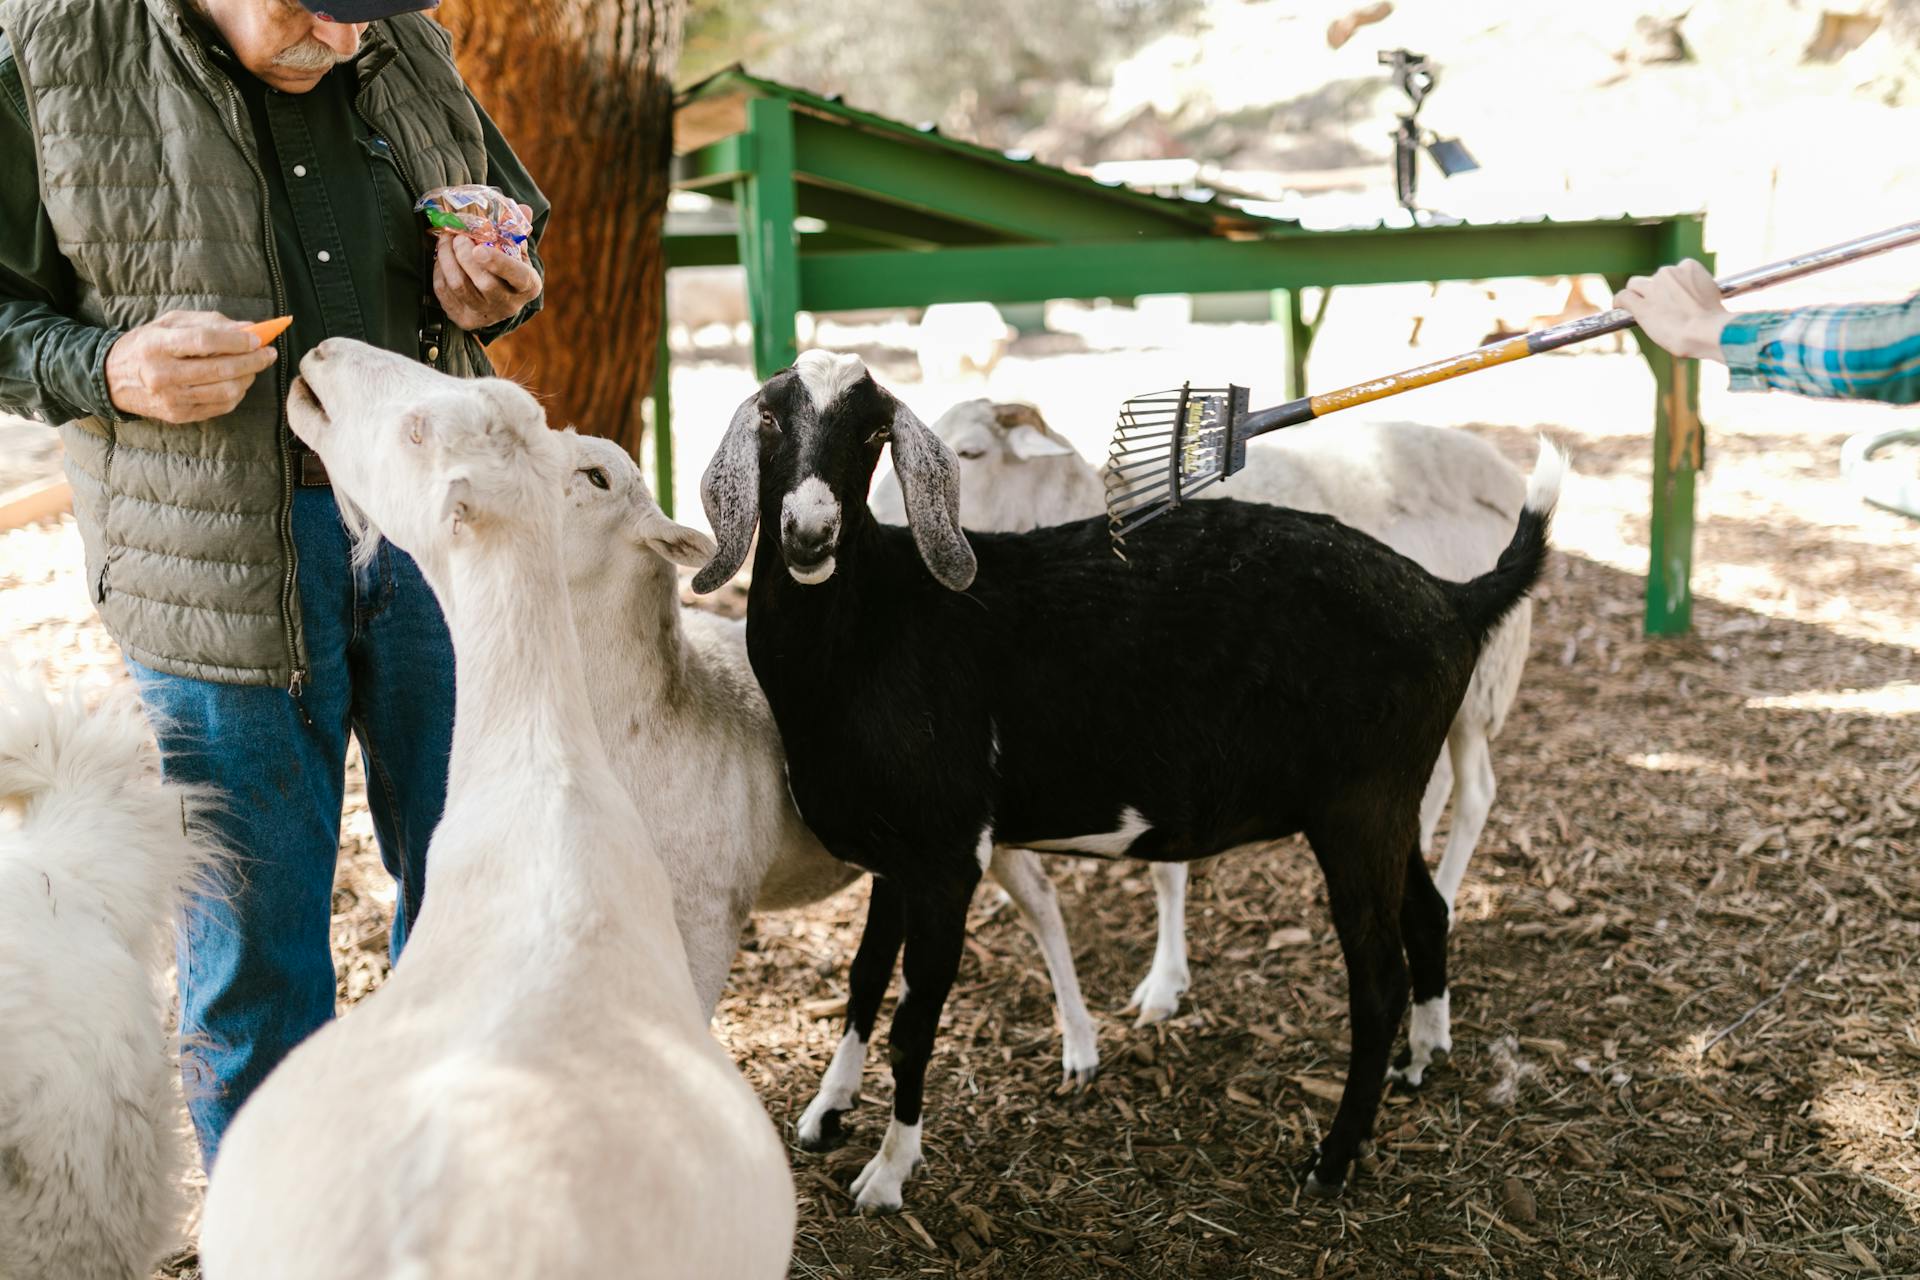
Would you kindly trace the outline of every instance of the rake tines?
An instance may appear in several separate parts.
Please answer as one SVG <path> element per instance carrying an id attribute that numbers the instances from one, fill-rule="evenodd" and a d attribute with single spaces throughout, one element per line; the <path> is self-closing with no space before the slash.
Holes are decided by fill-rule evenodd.
<path id="1" fill-rule="evenodd" d="M 1122 406 L 1105 471 L 1110 532 L 1118 552 L 1126 534 L 1171 509 L 1198 490 L 1237 471 L 1244 463 L 1244 440 L 1235 440 L 1234 423 L 1247 413 L 1247 389 L 1238 387 L 1199 389 L 1186 387 L 1134 397 Z"/>

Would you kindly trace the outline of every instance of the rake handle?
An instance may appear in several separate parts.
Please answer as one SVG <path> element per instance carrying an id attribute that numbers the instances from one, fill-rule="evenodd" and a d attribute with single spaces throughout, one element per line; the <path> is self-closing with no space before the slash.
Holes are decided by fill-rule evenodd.
<path id="1" fill-rule="evenodd" d="M 1243 438 L 1302 423 L 1342 410 L 1633 327 L 1635 322 L 1629 311 L 1616 309 L 1486 345 L 1467 352 L 1323 394 L 1303 398 L 1249 414 L 1235 427 L 1234 435 Z M 1920 222 L 1912 222 L 1717 280 L 1722 297 L 1732 297 L 1856 261 L 1920 241 Z"/>

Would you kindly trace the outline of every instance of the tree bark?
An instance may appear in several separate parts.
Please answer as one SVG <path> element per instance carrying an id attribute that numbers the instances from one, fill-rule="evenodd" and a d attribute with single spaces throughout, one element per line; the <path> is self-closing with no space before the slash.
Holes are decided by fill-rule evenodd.
<path id="1" fill-rule="evenodd" d="M 465 78 L 554 207 L 540 250 L 546 270 L 545 310 L 490 350 L 501 372 L 526 384 L 546 405 L 551 423 L 614 439 L 637 457 L 644 433 L 639 402 L 650 391 L 656 365 L 665 268 L 661 236 L 670 177 L 673 75 L 679 53 L 686 0 L 445 0 L 436 15 L 454 35 L 456 59 Z"/>

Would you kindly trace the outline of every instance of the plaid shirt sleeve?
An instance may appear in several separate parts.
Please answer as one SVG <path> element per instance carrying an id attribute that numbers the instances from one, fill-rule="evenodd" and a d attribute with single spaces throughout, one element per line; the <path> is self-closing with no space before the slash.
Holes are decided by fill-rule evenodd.
<path id="1" fill-rule="evenodd" d="M 1735 391 L 1775 389 L 1816 397 L 1856 399 L 1901 404 L 1920 402 L 1920 294 L 1902 303 L 1858 304 L 1736 314 L 1722 330 L 1721 345 Z"/>

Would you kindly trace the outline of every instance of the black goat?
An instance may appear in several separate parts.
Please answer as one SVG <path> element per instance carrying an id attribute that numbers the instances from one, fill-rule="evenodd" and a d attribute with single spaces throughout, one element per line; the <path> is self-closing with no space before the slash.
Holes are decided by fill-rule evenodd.
<path id="1" fill-rule="evenodd" d="M 853 965 L 846 1040 L 800 1130 L 804 1145 L 823 1145 L 857 1095 L 860 1063 L 903 940 L 905 988 L 891 1027 L 894 1116 L 881 1150 L 853 1185 L 862 1207 L 893 1210 L 919 1156 L 924 1077 L 940 1013 L 960 963 L 968 904 L 993 842 L 1147 860 L 1196 860 L 1245 843 L 1305 832 L 1321 868 L 1349 973 L 1353 1047 L 1343 1097 L 1308 1179 L 1309 1190 L 1336 1195 L 1371 1132 L 1412 977 L 1420 1065 L 1445 1033 L 1447 912 L 1416 847 L 1421 795 L 1487 633 L 1538 578 L 1563 459 L 1545 446 L 1512 541 L 1492 571 L 1464 585 L 1440 581 L 1384 545 L 1325 516 L 1227 501 L 1186 505 L 1140 533 L 1117 560 L 1102 519 L 1005 536 L 960 531 L 956 465 L 943 444 L 852 357 L 809 351 L 740 406 L 703 480 L 703 497 L 721 549 L 694 584 L 710 592 L 736 572 L 761 524 L 747 616 L 749 656 L 779 725 L 797 807 L 830 852 L 876 874 L 865 933 Z M 911 530 L 880 526 L 865 506 L 872 469 L 890 441 Z"/>

